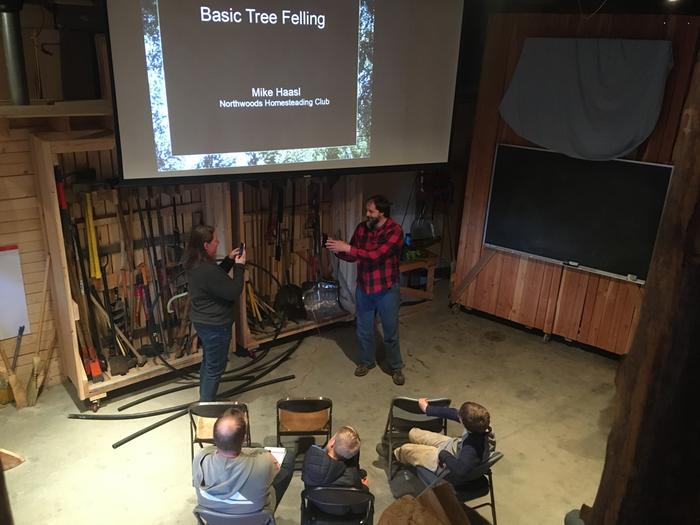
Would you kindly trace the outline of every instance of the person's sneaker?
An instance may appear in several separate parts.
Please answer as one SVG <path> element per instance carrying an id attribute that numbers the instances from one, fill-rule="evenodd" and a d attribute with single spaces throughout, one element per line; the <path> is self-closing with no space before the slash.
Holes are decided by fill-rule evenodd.
<path id="1" fill-rule="evenodd" d="M 376 451 L 379 456 L 384 458 L 388 458 L 389 453 L 388 449 L 388 445 L 384 443 L 378 443 L 376 446 Z"/>
<path id="2" fill-rule="evenodd" d="M 395 370 L 392 374 L 392 379 L 395 385 L 403 385 L 405 382 L 405 378 L 401 370 Z"/>
<path id="3" fill-rule="evenodd" d="M 354 373 L 355 376 L 360 377 L 367 375 L 367 374 L 370 370 L 376 366 L 376 362 L 370 365 L 366 365 L 361 363 L 361 364 L 357 365 L 357 366 Z"/>

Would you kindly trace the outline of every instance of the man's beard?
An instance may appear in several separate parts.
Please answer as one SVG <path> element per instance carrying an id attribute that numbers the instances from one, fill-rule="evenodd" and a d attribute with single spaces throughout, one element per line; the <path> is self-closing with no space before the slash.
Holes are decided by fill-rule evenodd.
<path id="1" fill-rule="evenodd" d="M 376 229 L 379 219 L 377 218 L 367 218 L 366 221 L 366 226 L 368 230 L 372 231 Z"/>

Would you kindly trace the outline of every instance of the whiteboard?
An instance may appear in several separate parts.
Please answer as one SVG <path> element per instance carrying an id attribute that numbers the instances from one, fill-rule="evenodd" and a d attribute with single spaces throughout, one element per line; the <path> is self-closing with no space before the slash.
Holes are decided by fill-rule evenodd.
<path id="1" fill-rule="evenodd" d="M 17 336 L 18 330 L 21 325 L 25 326 L 24 335 L 30 333 L 30 327 L 20 260 L 19 250 L 15 244 L 8 246 L 0 246 L 0 340 Z"/>

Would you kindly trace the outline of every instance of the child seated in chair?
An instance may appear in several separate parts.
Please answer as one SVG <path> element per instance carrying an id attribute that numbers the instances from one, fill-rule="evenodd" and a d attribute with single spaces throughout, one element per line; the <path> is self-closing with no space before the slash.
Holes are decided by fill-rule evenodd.
<path id="1" fill-rule="evenodd" d="M 416 467 L 422 467 L 437 475 L 446 467 L 449 472 L 444 479 L 454 485 L 460 485 L 472 480 L 471 471 L 488 459 L 495 446 L 495 437 L 490 426 L 490 414 L 483 406 L 474 402 L 464 402 L 459 410 L 449 407 L 438 407 L 429 405 L 427 398 L 420 398 L 418 402 L 420 409 L 428 416 L 448 419 L 460 422 L 465 426 L 465 432 L 459 437 L 451 437 L 413 427 L 408 434 L 410 442 L 397 448 L 393 452 L 398 462 Z"/>
<path id="2" fill-rule="evenodd" d="M 358 489 L 365 492 L 369 491 L 366 471 L 360 468 L 359 463 L 360 439 L 356 430 L 349 426 L 343 426 L 328 442 L 325 449 L 313 444 L 306 452 L 302 469 L 302 480 L 307 490 L 317 487 L 333 487 Z M 364 512 L 364 507 L 357 509 L 350 506 L 342 508 L 332 508 L 321 505 L 317 505 L 321 511 L 331 514 L 345 514 L 349 512 Z"/>
<path id="3" fill-rule="evenodd" d="M 325 449 L 313 444 L 306 453 L 302 470 L 302 479 L 306 488 L 322 486 L 351 487 L 367 490 L 367 483 L 366 472 L 359 468 L 358 456 L 361 443 L 358 433 L 351 426 L 343 426 L 328 442 Z"/>

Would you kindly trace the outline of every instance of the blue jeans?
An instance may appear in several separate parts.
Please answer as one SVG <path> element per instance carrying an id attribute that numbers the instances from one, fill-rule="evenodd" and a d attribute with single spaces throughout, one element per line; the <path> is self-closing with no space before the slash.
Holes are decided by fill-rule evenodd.
<path id="1" fill-rule="evenodd" d="M 192 323 L 203 346 L 203 355 L 200 368 L 200 401 L 215 401 L 220 379 L 227 366 L 228 353 L 232 338 L 232 325 L 211 325 L 199 323 Z"/>
<path id="2" fill-rule="evenodd" d="M 401 358 L 399 342 L 399 316 L 400 298 L 399 285 L 395 284 L 390 288 L 378 293 L 370 294 L 364 293 L 358 285 L 356 289 L 356 330 L 359 349 L 359 364 L 370 366 L 375 363 L 375 329 L 374 322 L 376 312 L 379 316 L 383 331 L 387 365 L 391 372 L 402 369 L 404 365 Z"/>

